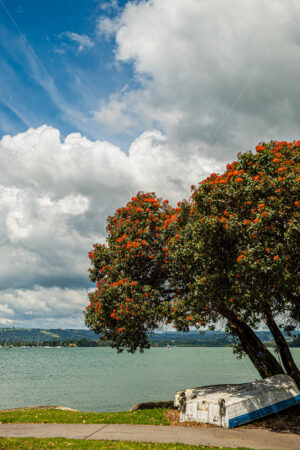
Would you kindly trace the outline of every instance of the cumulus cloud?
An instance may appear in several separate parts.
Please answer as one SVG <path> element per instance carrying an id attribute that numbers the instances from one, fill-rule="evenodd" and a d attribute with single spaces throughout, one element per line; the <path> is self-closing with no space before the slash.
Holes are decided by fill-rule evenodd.
<path id="1" fill-rule="evenodd" d="M 0 317 L 0 325 L 5 326 L 9 326 L 14 322 L 10 319 L 7 319 Z"/>
<path id="2" fill-rule="evenodd" d="M 5 314 L 9 315 L 14 314 L 14 312 L 10 307 L 9 309 L 8 304 L 0 304 L 0 312 L 1 314 Z"/>
<path id="3" fill-rule="evenodd" d="M 300 29 L 294 18 L 300 13 L 300 5 L 294 0 L 285 3 L 278 0 L 217 0 L 213 2 L 193 0 L 128 1 L 122 10 L 114 1 L 115 19 L 107 15 L 108 2 L 96 24 L 99 39 L 114 37 L 116 65 L 132 65 L 134 76 L 132 82 L 107 97 L 92 114 L 93 123 L 114 133 L 121 132 L 136 136 L 126 152 L 108 141 L 92 141 L 78 133 L 72 133 L 62 140 L 59 130 L 46 125 L 12 136 L 4 136 L 0 143 L 0 324 L 37 326 L 77 326 L 84 323 L 82 313 L 89 287 L 87 254 L 94 242 L 105 242 L 105 223 L 107 217 L 139 190 L 152 191 L 174 203 L 189 196 L 189 186 L 197 183 L 213 171 L 218 171 L 239 152 L 252 148 L 261 140 L 298 138 L 300 114 L 300 93 L 298 88 Z M 95 44 L 87 36 L 67 32 L 66 37 L 78 44 L 78 51 L 87 50 Z"/>
<path id="4" fill-rule="evenodd" d="M 102 102 L 102 107 L 98 110 L 93 112 L 93 116 L 96 121 L 99 122 L 106 127 L 106 129 L 113 133 L 117 133 L 124 130 L 127 130 L 137 125 L 136 124 L 132 117 L 126 112 L 127 107 L 125 103 L 120 99 L 120 95 L 112 94 L 110 98 L 108 103 Z"/>
<path id="5" fill-rule="evenodd" d="M 57 129 L 45 125 L 14 136 L 4 136 L 0 142 L 0 163 L 1 171 L 0 196 L 0 317 L 16 324 L 46 324 L 53 327 L 55 322 L 67 325 L 83 323 L 82 310 L 87 301 L 87 290 L 90 286 L 88 279 L 88 252 L 96 242 L 105 242 L 105 229 L 106 217 L 114 212 L 116 208 L 123 205 L 139 190 L 152 191 L 174 203 L 189 195 L 189 186 L 196 183 L 213 171 L 222 168 L 216 160 L 194 154 L 178 155 L 173 152 L 165 135 L 156 130 L 144 132 L 131 145 L 127 153 L 109 142 L 92 141 L 75 132 L 62 140 Z"/>
<path id="6" fill-rule="evenodd" d="M 102 1 L 99 3 L 99 7 L 101 10 L 110 11 L 119 9 L 119 1 L 117 0 L 110 0 L 108 1 Z"/>
<path id="7" fill-rule="evenodd" d="M 122 131 L 131 126 L 130 117 L 142 128 L 157 124 L 164 130 L 174 150 L 181 152 L 185 149 L 202 154 L 208 154 L 221 159 L 225 153 L 228 158 L 234 157 L 238 151 L 243 151 L 254 146 L 261 140 L 297 137 L 300 117 L 300 95 L 298 87 L 300 28 L 293 18 L 300 14 L 300 5 L 296 1 L 284 2 L 277 0 L 214 1 L 182 0 L 154 0 L 150 1 L 129 2 L 117 18 L 101 20 L 98 25 L 100 32 L 109 34 L 114 33 L 116 41 L 116 58 L 118 62 L 133 64 L 138 87 L 121 95 L 113 94 L 106 104 L 102 103 L 95 118 L 102 124 L 107 126 L 105 113 L 115 109 L 119 111 L 114 124 L 111 119 L 108 125 Z"/>
<path id="8" fill-rule="evenodd" d="M 94 43 L 87 35 L 75 33 L 76 32 L 70 32 L 68 31 L 63 34 L 72 41 L 78 44 L 78 51 L 79 53 L 83 51 L 84 50 L 92 48 L 94 45 Z"/>
<path id="9" fill-rule="evenodd" d="M 48 328 L 73 327 L 83 327 L 83 317 L 82 312 L 86 306 L 87 298 L 87 290 L 81 289 L 64 289 L 56 287 L 46 288 L 36 286 L 31 289 L 22 289 L 4 290 L 0 291 L 0 313 L 1 315 L 0 324 L 14 324 L 14 326 L 40 327 L 41 325 Z"/>
<path id="10" fill-rule="evenodd" d="M 98 21 L 97 22 L 97 33 L 98 37 L 105 37 L 103 38 L 108 39 L 110 38 L 115 34 L 118 29 L 118 24 L 116 20 L 111 20 L 110 18 L 106 17 L 100 17 Z"/>

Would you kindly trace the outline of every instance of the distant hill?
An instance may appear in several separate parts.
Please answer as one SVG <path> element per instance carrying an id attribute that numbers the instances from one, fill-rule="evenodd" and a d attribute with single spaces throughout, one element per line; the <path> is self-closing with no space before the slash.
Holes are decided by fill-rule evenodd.
<path id="1" fill-rule="evenodd" d="M 300 347 L 300 334 L 298 334 L 295 338 L 290 344 L 291 347 Z"/>
<path id="2" fill-rule="evenodd" d="M 51 329 L 29 328 L 0 328 L 0 344 L 8 343 L 21 342 L 34 342 L 38 343 L 55 341 L 60 342 L 77 339 L 98 340 L 99 338 L 93 331 L 86 329 Z"/>
<path id="3" fill-rule="evenodd" d="M 76 343 L 80 346 L 88 346 L 109 345 L 103 342 L 99 343 L 99 336 L 92 331 L 87 329 L 52 329 L 30 328 L 0 328 L 0 345 L 67 345 L 72 342 Z M 232 341 L 231 336 L 226 335 L 225 331 L 207 331 L 202 334 L 195 330 L 187 333 L 171 331 L 163 332 L 149 333 L 149 338 L 152 346 L 164 346 L 168 345 L 185 346 L 226 346 L 230 345 Z M 270 332 L 266 331 L 258 331 L 257 334 L 261 340 L 272 344 L 273 340 Z M 294 346 L 299 346 L 299 337 L 295 341 Z"/>

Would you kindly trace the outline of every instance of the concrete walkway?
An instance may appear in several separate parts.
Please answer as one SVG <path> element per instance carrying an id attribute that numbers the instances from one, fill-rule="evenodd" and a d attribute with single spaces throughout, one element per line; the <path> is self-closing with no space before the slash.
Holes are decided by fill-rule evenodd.
<path id="1" fill-rule="evenodd" d="M 182 443 L 194 445 L 210 445 L 218 447 L 247 447 L 255 449 L 277 449 L 300 450 L 300 435 L 292 433 L 280 433 L 257 429 L 226 429 L 212 428 L 202 429 L 195 427 L 157 426 L 147 425 L 101 424 L 0 424 L 0 437 L 27 437 L 44 438 L 63 437 L 71 439 L 106 440 L 118 440 L 169 443 Z"/>

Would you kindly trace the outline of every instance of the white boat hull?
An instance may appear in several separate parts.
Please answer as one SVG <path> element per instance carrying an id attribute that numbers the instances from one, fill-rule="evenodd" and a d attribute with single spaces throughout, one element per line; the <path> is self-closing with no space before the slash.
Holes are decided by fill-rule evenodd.
<path id="1" fill-rule="evenodd" d="M 214 386 L 199 388 L 192 390 L 187 390 L 187 398 L 181 403 L 180 422 L 192 421 L 206 423 L 210 423 L 221 427 L 232 428 L 287 408 L 300 402 L 300 393 L 293 379 L 287 375 L 277 375 L 272 377 L 250 383 L 235 385 Z"/>

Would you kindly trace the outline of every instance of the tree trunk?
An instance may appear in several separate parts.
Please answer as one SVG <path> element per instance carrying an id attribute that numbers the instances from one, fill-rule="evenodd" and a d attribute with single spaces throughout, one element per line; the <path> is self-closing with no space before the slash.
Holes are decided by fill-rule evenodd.
<path id="1" fill-rule="evenodd" d="M 300 372 L 294 361 L 290 351 L 287 343 L 284 337 L 276 323 L 269 307 L 265 312 L 265 320 L 267 325 L 273 336 L 282 360 L 283 365 L 288 375 L 290 375 L 295 381 L 300 389 Z"/>
<path id="2" fill-rule="evenodd" d="M 240 317 L 235 314 L 231 309 L 225 308 L 222 312 L 223 315 L 227 320 L 228 325 L 232 333 L 238 337 L 243 348 L 263 379 L 277 374 L 283 374 L 284 370 L 273 355 L 269 351 L 256 335 L 249 325 Z"/>

